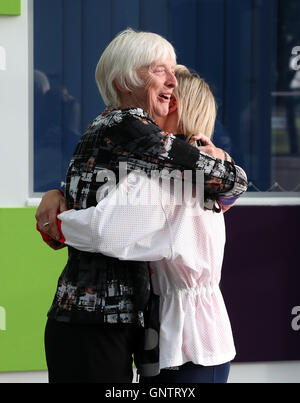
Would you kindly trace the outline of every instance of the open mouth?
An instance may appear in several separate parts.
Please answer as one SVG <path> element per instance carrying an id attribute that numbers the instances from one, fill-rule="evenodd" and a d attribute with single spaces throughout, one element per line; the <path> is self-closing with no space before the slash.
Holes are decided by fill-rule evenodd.
<path id="1" fill-rule="evenodd" d="M 160 97 L 158 98 L 164 101 L 170 101 L 171 94 L 161 93 L 161 95 L 160 93 L 158 97 Z"/>

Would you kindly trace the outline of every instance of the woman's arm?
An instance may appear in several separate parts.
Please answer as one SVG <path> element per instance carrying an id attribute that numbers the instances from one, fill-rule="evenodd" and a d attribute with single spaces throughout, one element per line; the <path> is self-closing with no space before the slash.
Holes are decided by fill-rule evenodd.
<path id="1" fill-rule="evenodd" d="M 127 178 L 108 194 L 97 206 L 81 210 L 69 210 L 57 216 L 61 233 L 61 242 L 80 250 L 87 252 L 100 253 L 123 260 L 153 261 L 171 257 L 171 238 L 165 212 L 161 205 L 160 192 L 157 183 L 142 175 L 139 180 L 137 185 L 128 189 Z"/>
<path id="2" fill-rule="evenodd" d="M 150 118 L 146 119 L 147 115 L 143 119 L 140 110 L 136 115 L 132 109 L 131 113 L 125 111 L 119 124 L 111 125 L 105 133 L 107 141 L 115 147 L 115 152 L 123 155 L 126 154 L 130 156 L 132 169 L 143 169 L 143 160 L 158 165 L 162 169 L 164 167 L 178 169 L 182 171 L 187 170 L 195 171 L 200 170 L 204 172 L 204 187 L 207 192 L 213 195 L 222 194 L 222 197 L 231 198 L 238 196 L 245 192 L 247 188 L 247 178 L 245 172 L 231 162 L 220 159 L 224 152 L 215 147 L 211 141 L 207 148 L 200 151 L 195 147 L 191 145 L 174 135 L 162 131 Z"/>
<path id="3" fill-rule="evenodd" d="M 113 147 L 116 154 L 130 159 L 130 169 L 145 169 L 145 161 L 160 169 L 169 168 L 182 170 L 186 169 L 195 171 L 197 169 L 204 171 L 204 186 L 205 190 L 222 198 L 221 202 L 223 209 L 227 209 L 247 188 L 247 177 L 243 170 L 229 162 L 225 162 L 218 158 L 224 154 L 222 150 L 215 147 L 212 142 L 203 146 L 201 152 L 184 141 L 165 133 L 152 121 L 143 119 L 138 115 L 130 113 L 122 121 L 120 125 L 112 125 L 106 132 L 106 138 Z M 39 226 L 42 231 L 56 240 L 58 236 L 58 230 L 56 222 L 56 214 L 67 209 L 66 203 L 58 189 L 45 194 L 40 205 L 37 210 L 36 217 Z M 49 226 L 43 225 L 49 221 Z"/>

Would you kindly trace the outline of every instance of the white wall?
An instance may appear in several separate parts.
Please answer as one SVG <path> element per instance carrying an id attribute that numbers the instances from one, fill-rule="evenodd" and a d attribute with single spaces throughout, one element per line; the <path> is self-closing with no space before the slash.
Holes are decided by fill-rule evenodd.
<path id="1" fill-rule="evenodd" d="M 29 38 L 31 30 L 29 23 L 30 20 L 28 10 L 30 3 L 26 0 L 22 0 L 21 4 L 22 8 L 21 16 L 8 16 L 0 15 L 0 46 L 6 57 L 6 70 L 0 69 L 0 148 L 1 152 L 0 165 L 1 178 L 0 183 L 0 207 L 21 207 L 25 205 L 29 192 L 29 156 L 30 122 L 29 117 L 33 114 L 29 113 L 30 106 L 29 97 L 31 97 L 32 87 L 30 80 L 30 76 L 32 73 L 32 58 L 29 46 L 32 42 Z"/>
<path id="2" fill-rule="evenodd" d="M 229 383 L 300 383 L 300 361 L 290 361 L 292 362 L 248 363 L 232 363 L 229 379 Z M 0 373 L 0 383 L 48 383 L 48 376 L 47 371 L 38 371 L 36 372 L 2 373 Z"/>
<path id="3" fill-rule="evenodd" d="M 264 362 L 242 363 L 232 363 L 229 379 L 229 383 L 300 383 L 300 361 L 285 361 L 283 362 Z"/>

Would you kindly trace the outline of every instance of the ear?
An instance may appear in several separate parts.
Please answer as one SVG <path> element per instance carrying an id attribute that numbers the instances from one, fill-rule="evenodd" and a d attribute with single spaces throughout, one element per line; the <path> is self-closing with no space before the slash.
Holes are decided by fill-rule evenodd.
<path id="1" fill-rule="evenodd" d="M 126 89 L 121 86 L 117 78 L 115 78 L 114 81 L 114 83 L 116 87 L 119 91 L 123 93 L 127 93 L 127 94 L 131 92 L 131 91 Z"/>
<path id="2" fill-rule="evenodd" d="M 169 114 L 176 111 L 178 108 L 177 100 L 176 99 L 174 95 L 171 95 L 169 106 Z"/>

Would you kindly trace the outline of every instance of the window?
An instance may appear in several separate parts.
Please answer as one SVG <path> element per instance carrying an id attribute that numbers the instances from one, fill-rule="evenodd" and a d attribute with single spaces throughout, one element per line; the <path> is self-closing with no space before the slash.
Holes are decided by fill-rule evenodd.
<path id="1" fill-rule="evenodd" d="M 35 121 L 34 150 L 34 192 L 42 192 L 61 185 L 71 156 L 78 139 L 90 121 L 104 109 L 94 78 L 94 70 L 104 48 L 117 33 L 129 26 L 136 29 L 157 32 L 172 42 L 176 50 L 179 62 L 195 70 L 210 83 L 218 104 L 218 117 L 214 138 L 215 144 L 229 152 L 238 164 L 246 170 L 250 183 L 249 192 L 283 191 L 300 192 L 300 72 L 296 58 L 300 51 L 296 49 L 300 44 L 300 3 L 296 0 L 154 0 L 88 0 L 40 0 L 34 2 Z"/>

